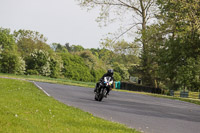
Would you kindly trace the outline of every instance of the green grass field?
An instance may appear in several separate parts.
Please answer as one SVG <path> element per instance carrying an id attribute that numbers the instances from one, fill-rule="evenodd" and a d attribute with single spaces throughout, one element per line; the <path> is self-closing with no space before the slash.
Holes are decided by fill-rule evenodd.
<path id="1" fill-rule="evenodd" d="M 68 132 L 73 133 L 104 133 L 102 132 L 109 133 L 114 133 L 118 132 L 125 133 L 125 132 L 130 133 L 139 133 L 133 129 L 128 128 L 123 125 L 104 120 L 96 117 L 89 113 L 81 111 L 81 110 L 76 108 L 67 106 L 55 100 L 51 97 L 46 96 L 42 91 L 37 88 L 31 83 L 26 81 L 11 79 L 6 79 L 0 78 L 0 132 L 5 133 L 25 133 L 29 132 L 40 133 L 64 133 Z"/>
<path id="2" fill-rule="evenodd" d="M 65 78 L 52 78 L 43 76 L 29 75 L 22 75 L 8 74 L 0 73 L 0 78 L 1 76 L 3 77 L 14 78 L 23 79 L 36 81 L 45 82 L 56 83 L 61 84 L 72 85 L 77 86 L 88 87 L 93 88 L 95 87 L 95 83 L 91 82 L 85 82 L 77 81 L 69 80 Z"/>

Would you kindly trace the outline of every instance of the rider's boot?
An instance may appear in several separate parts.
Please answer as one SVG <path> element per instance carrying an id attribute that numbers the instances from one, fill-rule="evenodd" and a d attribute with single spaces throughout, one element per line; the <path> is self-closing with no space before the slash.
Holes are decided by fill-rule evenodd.
<path id="1" fill-rule="evenodd" d="M 97 86 L 96 84 L 94 91 L 95 94 L 97 91 Z"/>
<path id="2" fill-rule="evenodd" d="M 94 93 L 98 92 L 97 91 L 97 88 L 95 86 Z"/>
<path id="3" fill-rule="evenodd" d="M 94 90 L 94 93 L 96 93 L 98 88 L 99 88 L 99 83 L 97 83 Z"/>
<path id="4" fill-rule="evenodd" d="M 110 90 L 107 90 L 107 92 L 105 96 L 106 99 L 108 94 L 109 95 Z"/>

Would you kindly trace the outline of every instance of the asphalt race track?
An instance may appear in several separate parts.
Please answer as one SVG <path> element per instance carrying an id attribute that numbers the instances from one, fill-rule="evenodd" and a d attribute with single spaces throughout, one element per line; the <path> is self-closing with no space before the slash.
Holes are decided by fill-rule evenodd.
<path id="1" fill-rule="evenodd" d="M 111 91 L 109 97 L 100 102 L 94 100 L 94 93 L 92 88 L 86 88 L 82 87 L 72 86 L 53 84 L 48 83 L 36 82 L 36 84 L 43 88 L 46 92 L 56 99 L 68 105 L 73 106 L 79 108 L 96 116 L 101 117 L 108 120 L 117 122 L 122 123 L 128 126 L 128 127 L 135 128 L 139 131 L 147 133 L 200 133 L 200 106 L 193 104 L 185 102 L 175 100 L 160 98 L 153 97 L 139 94 L 128 93 L 124 92 Z"/>

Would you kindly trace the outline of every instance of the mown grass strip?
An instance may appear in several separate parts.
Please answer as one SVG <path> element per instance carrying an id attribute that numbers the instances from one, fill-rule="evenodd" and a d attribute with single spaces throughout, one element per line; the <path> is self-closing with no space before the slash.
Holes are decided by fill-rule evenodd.
<path id="1" fill-rule="evenodd" d="M 55 100 L 51 97 L 46 96 L 43 92 L 34 86 L 34 84 L 26 81 L 10 79 L 6 79 L 0 78 L 0 132 L 7 133 L 28 133 L 26 132 L 48 133 L 52 132 L 59 133 L 64 133 L 68 132 L 73 133 L 85 133 L 89 132 L 96 133 L 117 133 L 115 132 L 123 133 L 127 132 L 128 133 L 139 133 L 133 129 L 128 128 L 123 125 L 104 120 L 100 118 L 94 117 L 91 113 L 84 112 L 79 109 L 72 107 L 67 106 Z"/>
<path id="2" fill-rule="evenodd" d="M 200 105 L 200 99 L 185 98 L 178 97 L 174 96 L 169 96 L 165 95 L 155 94 L 151 93 L 143 92 L 130 91 L 126 90 L 114 89 L 116 91 L 120 91 L 124 92 L 135 93 L 147 95 L 156 97 L 165 98 L 177 100 L 188 102 L 193 103 L 199 105 Z"/>
<path id="3" fill-rule="evenodd" d="M 64 78 L 52 78 L 43 76 L 31 75 L 20 75 L 8 74 L 0 73 L 0 77 L 16 78 L 21 79 L 36 81 L 45 82 L 55 83 L 69 85 L 77 86 L 86 87 L 94 88 L 95 87 L 95 83 L 91 82 L 85 82 L 79 81 L 75 81 Z"/>

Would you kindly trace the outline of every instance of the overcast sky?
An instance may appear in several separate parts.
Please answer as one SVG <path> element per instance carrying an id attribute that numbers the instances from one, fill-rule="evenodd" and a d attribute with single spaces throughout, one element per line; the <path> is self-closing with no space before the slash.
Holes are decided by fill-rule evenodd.
<path id="1" fill-rule="evenodd" d="M 99 47 L 100 38 L 101 39 L 105 37 L 106 33 L 111 32 L 116 30 L 115 27 L 106 27 L 100 28 L 95 20 L 98 15 L 98 11 L 96 10 L 88 12 L 86 9 L 82 10 L 78 3 L 73 0 L 0 0 L 0 27 L 6 28 L 10 28 L 12 31 L 21 29 L 37 31 L 42 34 L 48 39 L 47 43 L 50 44 L 54 42 L 59 43 L 63 45 L 67 42 L 71 45 L 81 45 L 85 48 L 95 48 Z"/>

